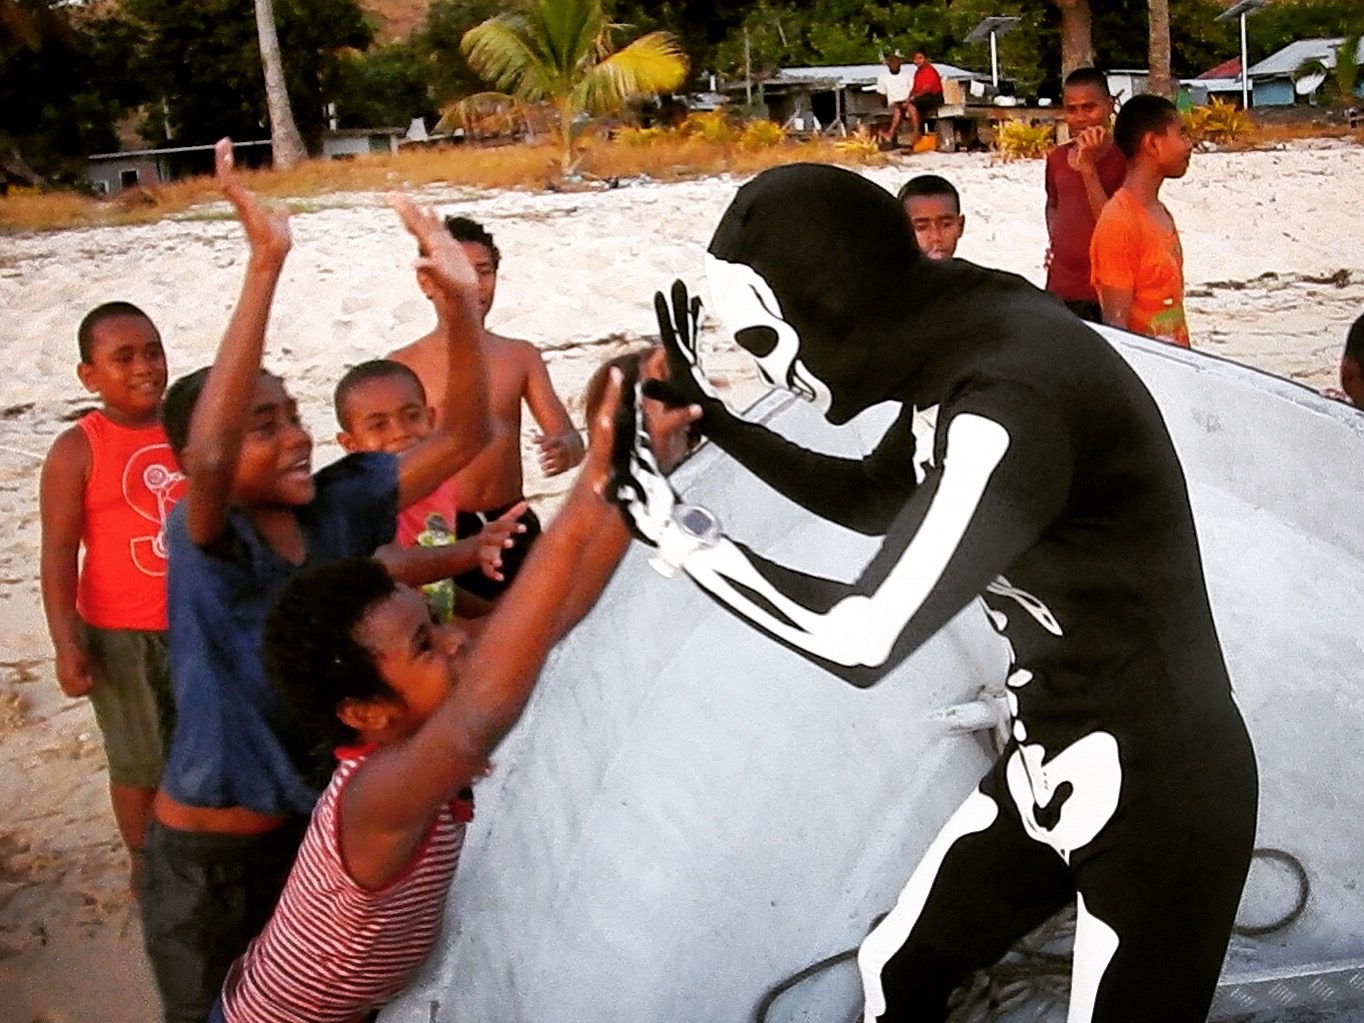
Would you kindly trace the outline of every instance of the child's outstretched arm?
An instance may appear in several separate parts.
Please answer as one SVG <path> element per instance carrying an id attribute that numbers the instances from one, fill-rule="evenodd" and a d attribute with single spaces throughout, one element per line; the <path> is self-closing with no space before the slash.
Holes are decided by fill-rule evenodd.
<path id="1" fill-rule="evenodd" d="M 462 248 L 432 213 L 419 209 L 405 196 L 396 196 L 392 203 L 404 224 L 417 240 L 421 254 L 416 266 L 443 323 L 447 325 L 447 373 L 439 427 L 399 456 L 398 507 L 403 508 L 427 495 L 476 456 L 490 441 L 485 367 L 482 355 L 477 276 Z"/>
<path id="2" fill-rule="evenodd" d="M 553 388 L 546 365 L 538 350 L 528 345 L 526 371 L 525 399 L 539 427 L 539 431 L 535 437 L 541 471 L 547 476 L 556 476 L 579 464 L 585 456 L 585 448 L 580 434 L 574 426 L 566 409 Z"/>
<path id="3" fill-rule="evenodd" d="M 411 738 L 373 753 L 346 789 L 341 840 L 354 879 L 368 886 L 382 885 L 405 867 L 440 807 L 461 788 L 483 773 L 489 754 L 521 714 L 549 650 L 593 604 L 613 572 L 630 540 L 620 514 L 601 496 L 610 472 L 612 421 L 619 400 L 620 380 L 617 370 L 594 422 L 587 461 L 561 510 L 534 547 L 516 579 L 486 621 L 485 629 L 459 670 L 451 694 Z"/>
<path id="4" fill-rule="evenodd" d="M 231 140 L 224 137 L 214 146 L 217 181 L 238 214 L 251 248 L 241 293 L 192 416 L 187 444 L 180 458 L 188 479 L 186 523 L 190 537 L 201 548 L 212 544 L 224 534 L 238 455 L 249 422 L 252 401 L 261 367 L 266 327 L 273 297 L 291 241 L 287 209 L 265 210 L 235 174 Z"/>
<path id="5" fill-rule="evenodd" d="M 375 552 L 375 558 L 381 562 L 395 580 L 411 586 L 421 586 L 479 569 L 490 579 L 501 581 L 501 552 L 512 545 L 512 537 L 525 531 L 526 526 L 518 521 L 529 506 L 524 501 L 518 503 L 498 518 L 486 524 L 478 534 L 445 546 L 421 546 L 403 547 L 395 543 L 386 545 Z"/>
<path id="6" fill-rule="evenodd" d="M 78 554 L 83 534 L 84 494 L 92 457 L 89 443 L 80 427 L 72 427 L 58 436 L 44 462 L 40 482 L 41 560 L 41 587 L 43 603 L 54 651 L 56 676 L 63 693 L 70 697 L 87 695 L 94 686 L 76 603 L 78 576 Z"/>

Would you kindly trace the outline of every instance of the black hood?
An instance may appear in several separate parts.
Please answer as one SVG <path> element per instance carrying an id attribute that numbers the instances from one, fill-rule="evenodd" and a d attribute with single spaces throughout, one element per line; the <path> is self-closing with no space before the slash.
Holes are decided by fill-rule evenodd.
<path id="1" fill-rule="evenodd" d="M 888 399 L 909 400 L 932 383 L 915 377 L 970 339 L 982 337 L 982 316 L 999 290 L 1036 292 L 1021 279 L 956 260 L 936 262 L 919 253 L 906 213 L 893 195 L 858 174 L 828 165 L 799 164 L 770 169 L 741 187 L 719 224 L 707 251 L 715 260 L 747 266 L 765 281 L 780 307 L 781 316 L 799 336 L 799 357 L 807 371 L 827 386 L 830 397 L 826 417 L 841 424 L 868 407 Z M 746 336 L 738 323 L 726 323 L 742 346 L 760 357 L 763 342 Z M 777 386 L 791 385 L 773 374 Z"/>

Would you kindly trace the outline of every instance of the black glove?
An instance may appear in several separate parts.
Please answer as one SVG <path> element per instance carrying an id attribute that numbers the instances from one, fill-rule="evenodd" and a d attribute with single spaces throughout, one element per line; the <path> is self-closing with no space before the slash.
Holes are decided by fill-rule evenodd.
<path id="1" fill-rule="evenodd" d="M 701 368 L 697 346 L 702 305 L 699 298 L 689 297 L 686 285 L 677 279 L 671 289 L 671 307 L 662 292 L 656 293 L 654 301 L 660 336 L 667 357 L 669 380 L 650 380 L 645 383 L 643 393 L 671 407 L 680 407 L 695 404 L 703 408 L 702 424 L 706 417 L 723 409 L 723 403 Z"/>
<path id="2" fill-rule="evenodd" d="M 620 509 L 627 526 L 636 538 L 656 546 L 669 519 L 677 498 L 654 456 L 650 438 L 641 409 L 641 390 L 637 370 L 630 370 L 622 381 L 621 400 L 614 419 L 614 434 L 611 461 L 612 471 L 607 490 L 608 496 Z"/>

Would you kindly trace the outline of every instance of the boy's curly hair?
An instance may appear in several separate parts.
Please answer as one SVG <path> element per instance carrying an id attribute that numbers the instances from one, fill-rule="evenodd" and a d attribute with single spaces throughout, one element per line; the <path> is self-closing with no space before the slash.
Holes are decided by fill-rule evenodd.
<path id="1" fill-rule="evenodd" d="M 330 562 L 301 573 L 286 585 L 266 619 L 263 634 L 263 659 L 269 679 L 279 695 L 286 719 L 295 731 L 298 747 L 310 747 L 327 762 L 332 747 L 355 743 L 357 735 L 337 718 L 337 709 L 346 700 L 371 701 L 399 697 L 381 676 L 369 651 L 354 636 L 356 626 L 369 610 L 396 592 L 396 585 L 380 562 L 370 558 L 349 558 Z"/>
<path id="2" fill-rule="evenodd" d="M 444 226 L 454 239 L 460 242 L 475 243 L 487 248 L 495 270 L 500 266 L 500 251 L 493 241 L 493 237 L 482 224 L 467 217 L 459 216 L 445 216 Z"/>

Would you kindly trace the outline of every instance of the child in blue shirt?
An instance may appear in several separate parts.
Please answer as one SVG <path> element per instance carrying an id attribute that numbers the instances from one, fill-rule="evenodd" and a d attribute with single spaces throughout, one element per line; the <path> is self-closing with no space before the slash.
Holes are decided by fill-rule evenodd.
<path id="1" fill-rule="evenodd" d="M 477 280 L 463 252 L 433 217 L 400 200 L 393 205 L 421 247 L 416 272 L 445 320 L 451 373 L 443 399 L 444 425 L 400 456 L 378 453 L 351 455 L 313 475 L 310 438 L 282 381 L 261 368 L 268 311 L 291 242 L 287 211 L 263 209 L 235 176 L 229 139 L 216 146 L 217 178 L 245 228 L 251 251 L 239 300 L 212 366 L 176 382 L 167 395 L 164 414 L 167 436 L 188 479 L 187 494 L 168 522 L 171 677 L 178 718 L 148 833 L 142 899 L 144 935 L 168 1023 L 204 1023 L 229 966 L 272 912 L 317 793 L 306 775 L 306 751 L 275 703 L 260 658 L 261 630 L 273 599 L 300 569 L 338 558 L 369 554 L 393 537 L 396 508 L 424 496 L 473 457 L 488 441 L 485 387 L 478 339 Z"/>

